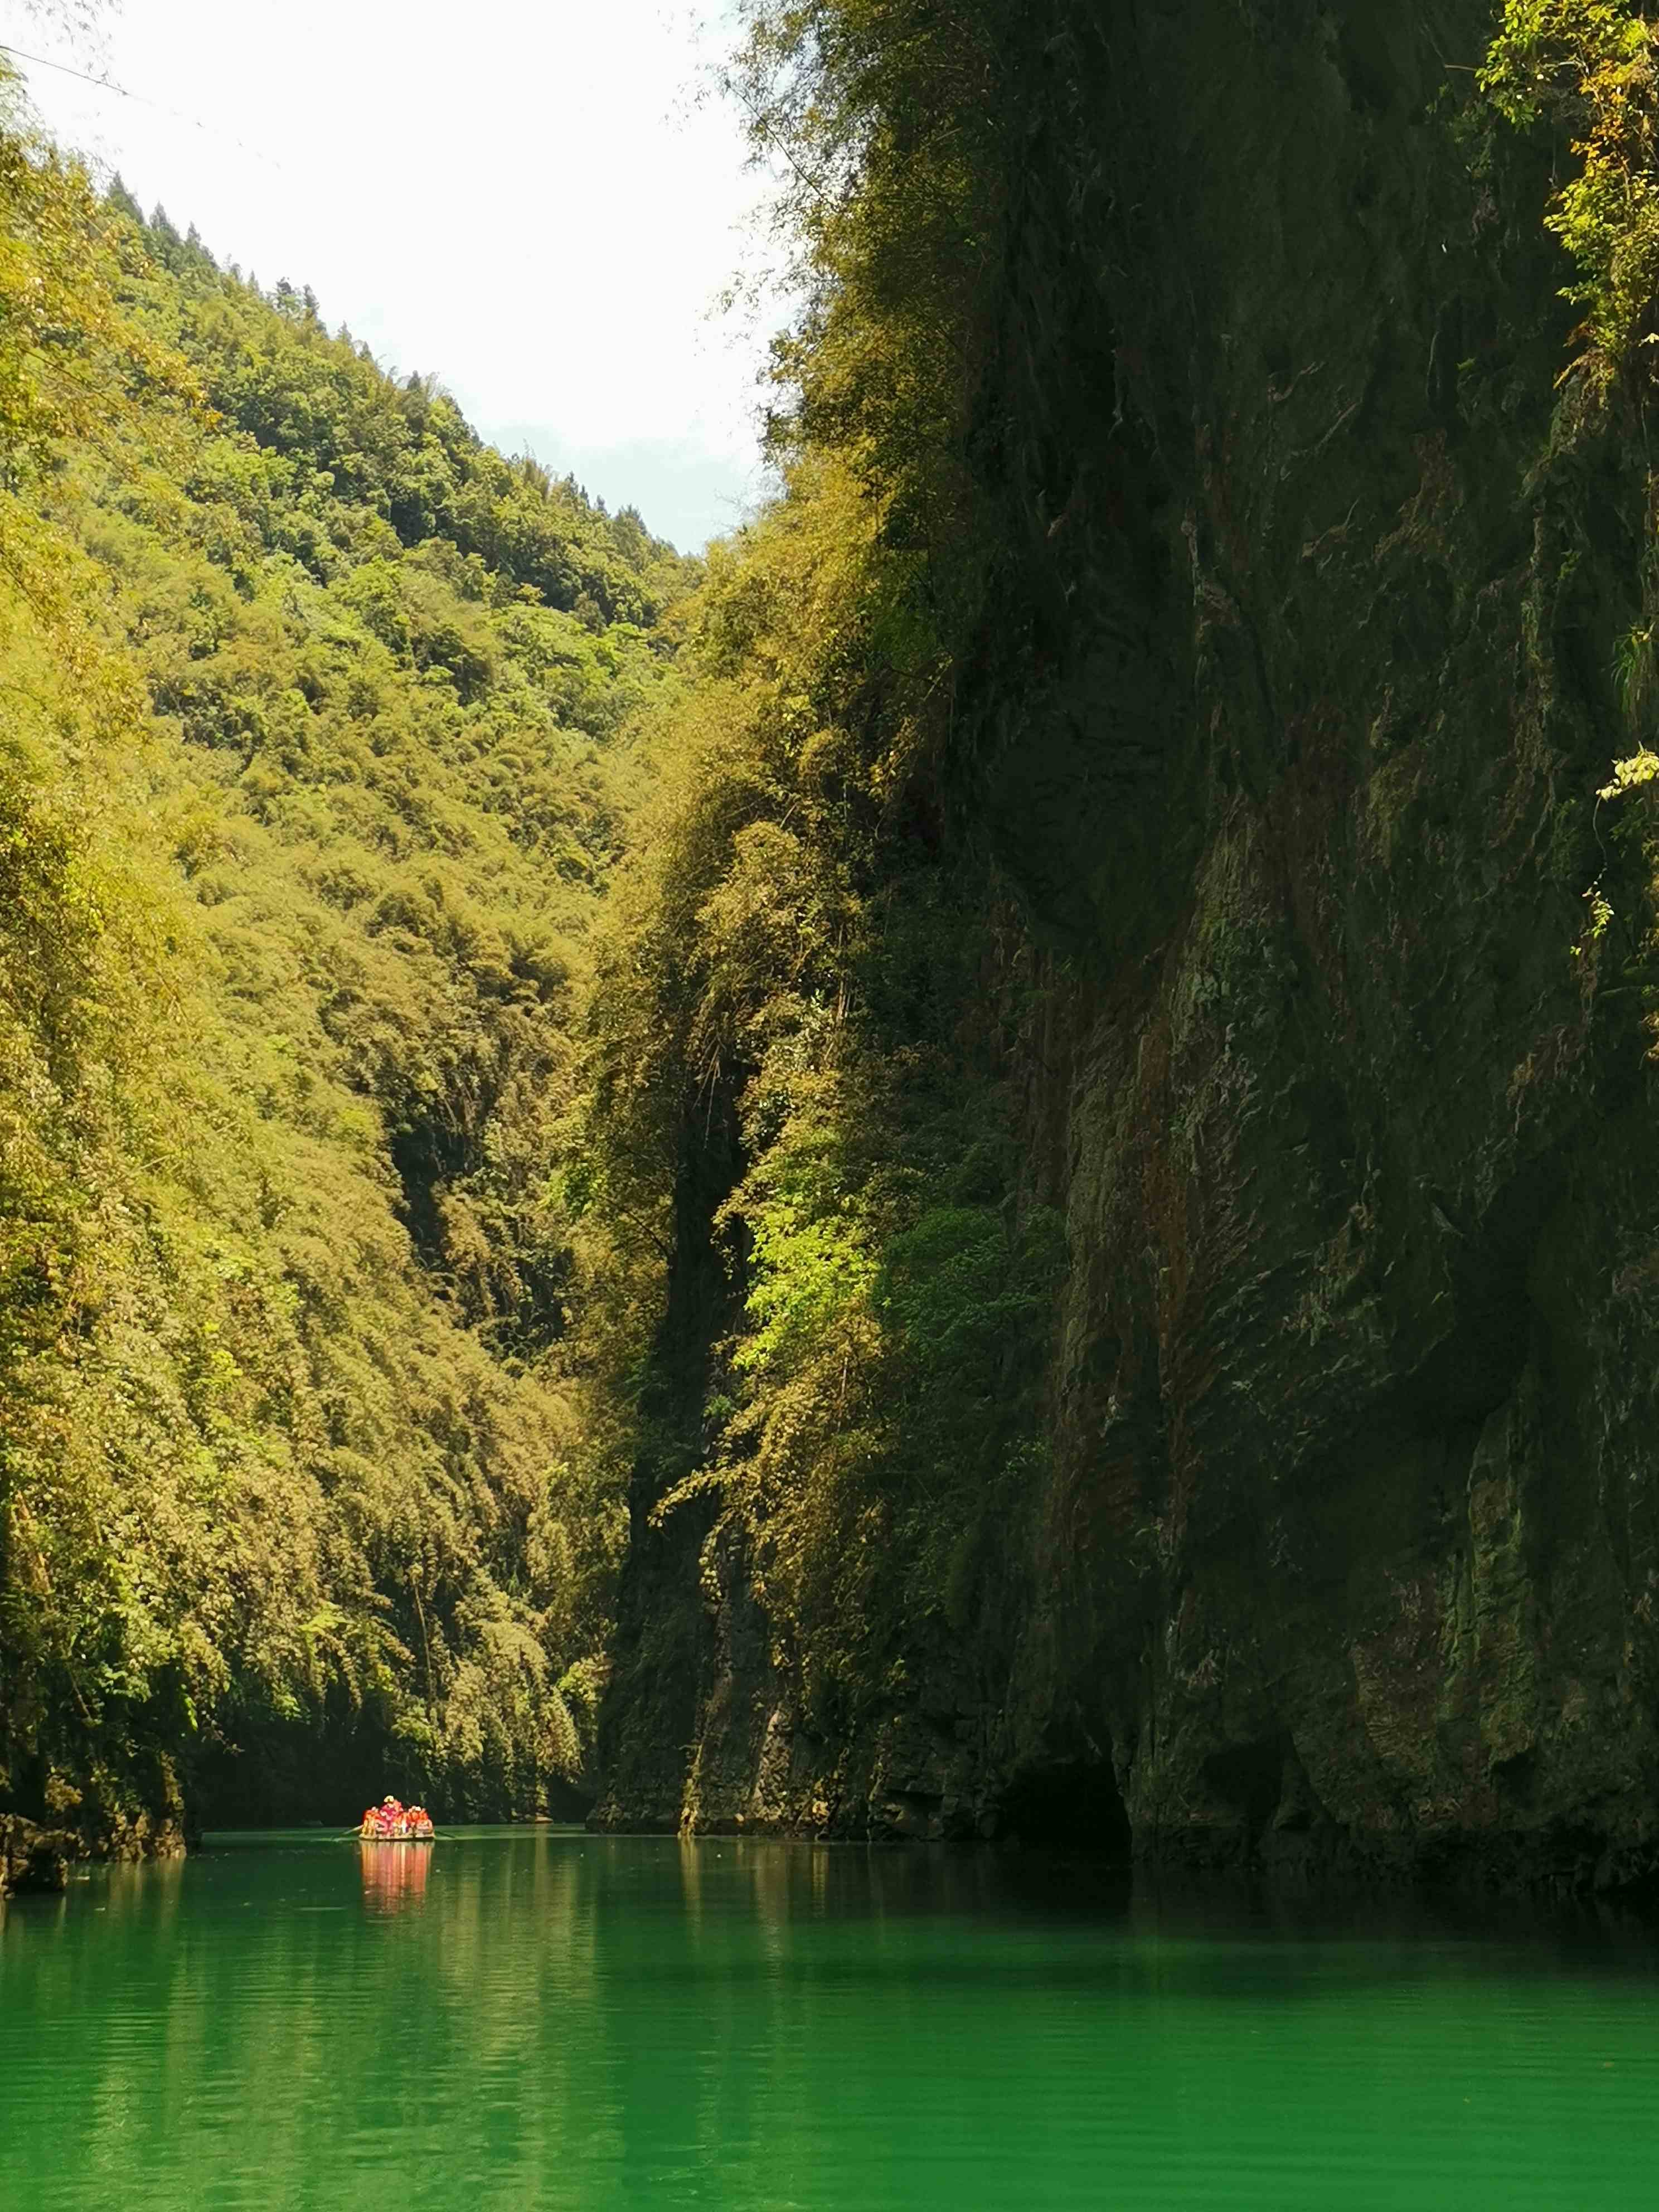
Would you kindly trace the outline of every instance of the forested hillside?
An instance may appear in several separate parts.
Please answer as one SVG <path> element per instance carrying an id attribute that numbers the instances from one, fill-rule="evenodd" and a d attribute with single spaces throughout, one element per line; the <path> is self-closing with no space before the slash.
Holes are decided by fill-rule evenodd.
<path id="1" fill-rule="evenodd" d="M 394 381 L 284 283 L 269 296 L 14 130 L 3 141 L 0 556 L 0 1808 L 115 1834 L 175 1826 L 183 1809 L 339 1814 L 378 1777 L 459 1811 L 532 1810 L 579 1770 L 603 1662 L 618 1516 L 562 1348 L 581 1259 L 562 1193 L 561 1127 L 573 1104 L 572 1013 L 635 763 L 623 727 L 677 680 L 663 617 L 692 571 L 629 514 L 607 517 L 574 486 L 488 451 L 429 381 Z"/>

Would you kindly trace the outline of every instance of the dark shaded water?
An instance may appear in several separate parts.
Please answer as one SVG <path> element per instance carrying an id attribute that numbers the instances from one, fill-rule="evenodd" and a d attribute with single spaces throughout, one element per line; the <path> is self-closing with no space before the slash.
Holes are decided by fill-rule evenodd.
<path id="1" fill-rule="evenodd" d="M 1243 1902 L 1159 1904 L 989 1856 L 516 1831 L 447 1837 L 429 1853 L 306 1838 L 245 1839 L 185 1863 L 94 1874 L 62 1901 L 15 1903 L 0 1924 L 0 2206 L 11 2212 L 400 2205 L 430 2212 L 645 2212 L 693 2205 L 747 2212 L 956 2212 L 961 2208 L 1140 2208 L 1596 2212 L 1659 2203 L 1659 1956 L 1648 1941 L 1590 1930 L 1273 1915 Z"/>

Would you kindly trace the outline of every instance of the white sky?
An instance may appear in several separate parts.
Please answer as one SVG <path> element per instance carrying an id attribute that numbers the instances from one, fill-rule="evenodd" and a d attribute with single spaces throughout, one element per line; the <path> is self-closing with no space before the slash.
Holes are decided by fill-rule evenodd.
<path id="1" fill-rule="evenodd" d="M 718 31 L 698 31 L 690 7 L 647 0 L 124 0 L 89 43 L 45 21 L 21 0 L 0 0 L 0 41 L 112 77 L 152 106 L 21 63 L 37 111 L 58 137 L 118 171 L 147 212 L 159 201 L 181 231 L 193 222 L 220 262 L 313 289 L 331 328 L 343 321 L 392 368 L 434 372 L 486 439 L 575 475 L 611 507 L 637 504 L 649 526 L 687 550 L 732 526 L 763 489 L 755 429 L 766 321 L 714 313 L 714 300 L 746 258 L 742 225 L 759 191 L 734 115 L 705 88 Z"/>

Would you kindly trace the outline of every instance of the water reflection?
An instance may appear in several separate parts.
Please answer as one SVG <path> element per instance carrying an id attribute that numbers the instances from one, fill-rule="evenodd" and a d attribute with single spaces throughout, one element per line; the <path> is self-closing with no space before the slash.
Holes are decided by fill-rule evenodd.
<path id="1" fill-rule="evenodd" d="M 0 2212 L 173 2212 L 185 2204 L 287 2212 L 393 2191 L 410 2212 L 968 2212 L 1016 2205 L 1148 2212 L 1379 2212 L 1386 2207 L 1623 2211 L 1644 2200 L 1659 2141 L 1659 1984 L 1650 1952 L 1564 1934 L 1407 1913 L 1273 1915 L 1240 1898 L 1158 1899 L 1070 1869 L 970 1853 L 839 1850 L 715 1838 L 696 1844 L 525 1832 L 444 1838 L 435 1849 L 295 1840 L 92 1878 L 68 1902 L 21 1903 L 0 1926 Z"/>
<path id="2" fill-rule="evenodd" d="M 370 1913 L 392 1914 L 423 1904 L 434 1845 L 392 1842 L 359 1842 L 358 1847 L 362 1869 L 363 1902 Z"/>

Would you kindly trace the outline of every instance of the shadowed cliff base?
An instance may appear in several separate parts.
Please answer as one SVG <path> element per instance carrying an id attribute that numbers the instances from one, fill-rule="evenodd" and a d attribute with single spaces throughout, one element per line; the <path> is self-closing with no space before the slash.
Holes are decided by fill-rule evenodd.
<path id="1" fill-rule="evenodd" d="M 1117 1863 L 1127 1863 L 1133 1843 L 1129 1820 L 1109 1763 L 1079 1759 L 1033 1766 L 1024 1771 L 1007 1790 L 995 1814 L 997 1840 L 1029 1847 L 1051 1849 Z"/>

